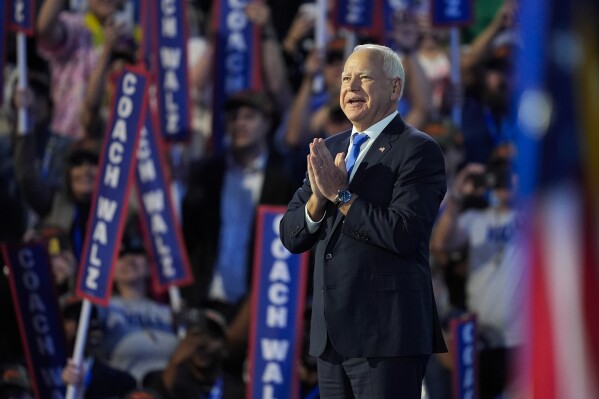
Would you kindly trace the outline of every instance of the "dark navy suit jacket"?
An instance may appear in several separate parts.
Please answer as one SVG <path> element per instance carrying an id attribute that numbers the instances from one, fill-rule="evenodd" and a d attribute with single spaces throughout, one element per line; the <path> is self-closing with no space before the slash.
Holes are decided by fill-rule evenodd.
<path id="1" fill-rule="evenodd" d="M 445 163 L 442 151 L 435 141 L 425 134 L 405 124 L 399 115 L 381 132 L 361 162 L 349 186 L 350 191 L 358 195 L 345 218 L 330 202 L 323 221 L 318 231 L 312 234 L 307 230 L 304 209 L 312 191 L 307 177 L 288 205 L 288 209 L 281 222 L 281 239 L 286 248 L 295 254 L 315 248 L 314 285 L 310 339 L 310 354 L 317 357 L 324 351 L 328 336 L 336 351 L 345 357 L 381 357 L 428 354 L 447 351 L 442 335 L 433 294 L 429 261 L 429 241 L 440 203 L 446 191 Z M 348 149 L 351 131 L 345 131 L 327 139 L 326 144 L 333 156 Z"/>

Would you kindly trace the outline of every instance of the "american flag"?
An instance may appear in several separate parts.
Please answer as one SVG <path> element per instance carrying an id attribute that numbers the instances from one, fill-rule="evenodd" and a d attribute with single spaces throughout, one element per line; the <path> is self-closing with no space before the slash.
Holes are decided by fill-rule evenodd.
<path id="1" fill-rule="evenodd" d="M 524 323 L 528 337 L 527 344 L 517 365 L 519 383 L 516 397 L 546 399 L 578 399 L 599 398 L 599 104 L 599 32 L 597 28 L 599 6 L 595 0 L 523 0 L 519 11 L 523 46 L 517 60 L 518 81 L 515 108 L 518 117 L 517 134 L 518 153 L 516 168 L 520 177 L 520 204 L 531 217 L 522 238 L 529 248 L 521 266 L 527 267 L 529 287 L 526 319 Z"/>

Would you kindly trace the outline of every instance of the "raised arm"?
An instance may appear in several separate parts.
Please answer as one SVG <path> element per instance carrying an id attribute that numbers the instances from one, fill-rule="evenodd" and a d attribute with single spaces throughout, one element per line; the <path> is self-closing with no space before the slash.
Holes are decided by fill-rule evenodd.
<path id="1" fill-rule="evenodd" d="M 62 26 L 59 21 L 58 17 L 61 11 L 65 8 L 66 0 L 45 0 L 42 5 L 39 11 L 36 23 L 37 35 L 37 39 L 47 47 L 55 47 L 59 45 L 64 38 L 64 31 Z"/>
<path id="2" fill-rule="evenodd" d="M 491 22 L 472 42 L 468 50 L 462 53 L 460 61 L 460 68 L 463 79 L 467 85 L 472 77 L 472 71 L 477 64 L 482 60 L 494 37 L 502 30 L 512 26 L 514 22 L 514 15 L 516 8 L 516 2 L 513 0 L 505 0 L 504 3 L 497 12 L 494 18 Z"/>
<path id="3" fill-rule="evenodd" d="M 311 129 L 311 123 L 310 104 L 312 93 L 313 79 L 323 67 L 323 60 L 319 57 L 319 51 L 315 50 L 307 57 L 305 74 L 298 92 L 292 104 L 289 119 L 287 131 L 285 135 L 285 143 L 288 148 L 293 149 L 303 145 L 312 138 L 314 135 Z"/>
<path id="4" fill-rule="evenodd" d="M 262 29 L 261 61 L 262 73 L 267 90 L 272 94 L 276 101 L 279 110 L 284 111 L 288 109 L 291 104 L 293 94 L 289 80 L 282 52 L 280 43 L 272 25 L 270 9 L 266 3 L 261 1 L 251 1 L 246 8 L 246 13 L 250 21 Z"/>
<path id="5" fill-rule="evenodd" d="M 449 193 L 445 202 L 445 207 L 438 220 L 432 232 L 430 245 L 431 253 L 441 264 L 446 263 L 446 251 L 453 249 L 454 244 L 462 244 L 456 239 L 459 235 L 457 234 L 457 220 L 461 211 L 461 202 L 464 197 L 472 192 L 474 188 L 471 181 L 468 177 L 474 174 L 480 174 L 484 172 L 484 165 L 480 164 L 472 163 L 465 166 L 457 175 L 452 188 Z"/>

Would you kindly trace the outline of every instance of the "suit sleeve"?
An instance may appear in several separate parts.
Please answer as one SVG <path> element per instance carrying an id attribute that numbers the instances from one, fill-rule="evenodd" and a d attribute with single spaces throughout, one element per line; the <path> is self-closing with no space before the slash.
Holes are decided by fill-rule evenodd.
<path id="1" fill-rule="evenodd" d="M 390 251 L 402 256 L 412 256 L 416 252 L 424 250 L 428 252 L 431 231 L 436 218 L 440 203 L 446 191 L 445 165 L 443 154 L 437 143 L 431 140 L 419 140 L 410 152 L 405 161 L 401 162 L 393 183 L 392 195 L 388 206 L 375 206 L 362 197 L 358 197 L 349 210 L 342 228 L 341 233 L 370 244 Z"/>
<path id="2" fill-rule="evenodd" d="M 305 219 L 305 206 L 312 193 L 310 183 L 307 175 L 302 185 L 295 193 L 288 205 L 288 208 L 280 224 L 280 236 L 283 244 L 291 253 L 301 253 L 309 250 L 314 246 L 318 239 L 320 229 L 312 234 L 308 231 Z"/>

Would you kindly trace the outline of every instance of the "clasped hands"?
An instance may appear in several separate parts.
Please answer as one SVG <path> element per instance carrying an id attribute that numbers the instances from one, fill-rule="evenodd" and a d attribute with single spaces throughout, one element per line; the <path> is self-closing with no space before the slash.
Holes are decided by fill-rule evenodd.
<path id="1" fill-rule="evenodd" d="M 326 204 L 326 200 L 334 202 L 340 189 L 346 189 L 348 185 L 348 177 L 345 162 L 345 153 L 337 153 L 334 159 L 325 144 L 324 140 L 320 138 L 316 138 L 309 146 L 311 151 L 307 156 L 307 163 L 308 175 L 313 193 L 321 206 Z"/>

